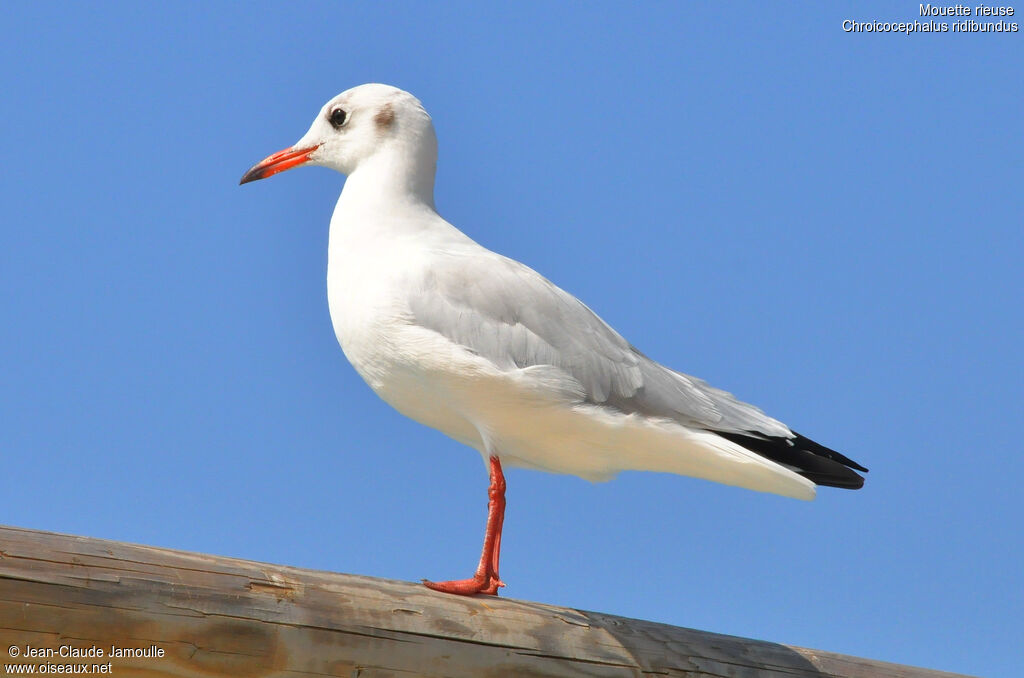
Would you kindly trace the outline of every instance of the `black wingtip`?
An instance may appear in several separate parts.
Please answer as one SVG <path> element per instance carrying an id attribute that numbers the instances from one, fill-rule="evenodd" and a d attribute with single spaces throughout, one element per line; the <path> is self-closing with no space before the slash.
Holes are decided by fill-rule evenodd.
<path id="1" fill-rule="evenodd" d="M 798 448 L 805 449 L 815 454 L 838 462 L 853 469 L 863 472 L 870 472 L 867 468 L 863 466 L 842 454 L 805 437 L 794 431 L 793 445 Z"/>
<path id="2" fill-rule="evenodd" d="M 772 461 L 792 468 L 799 474 L 820 485 L 848 489 L 861 489 L 865 479 L 854 471 L 868 472 L 868 469 L 838 452 L 794 432 L 794 437 L 768 436 L 752 431 L 742 433 L 715 431 L 716 434 L 764 457 Z"/>

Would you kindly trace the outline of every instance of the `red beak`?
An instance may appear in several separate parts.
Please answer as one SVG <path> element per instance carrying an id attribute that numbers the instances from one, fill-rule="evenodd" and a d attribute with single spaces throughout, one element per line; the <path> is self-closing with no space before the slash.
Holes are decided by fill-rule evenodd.
<path id="1" fill-rule="evenodd" d="M 249 169 L 240 180 L 240 185 L 253 181 L 266 178 L 273 175 L 309 162 L 309 156 L 320 146 L 314 146 L 300 149 L 292 148 L 285 149 L 269 156 Z"/>

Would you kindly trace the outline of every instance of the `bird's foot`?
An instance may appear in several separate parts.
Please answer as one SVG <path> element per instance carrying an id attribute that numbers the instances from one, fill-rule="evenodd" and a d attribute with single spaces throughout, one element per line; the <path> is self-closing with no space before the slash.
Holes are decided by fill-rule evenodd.
<path id="1" fill-rule="evenodd" d="M 481 575 L 469 579 L 434 582 L 426 580 L 421 581 L 426 587 L 436 591 L 457 595 L 473 595 L 478 594 L 497 595 L 498 588 L 506 585 L 495 575 Z"/>

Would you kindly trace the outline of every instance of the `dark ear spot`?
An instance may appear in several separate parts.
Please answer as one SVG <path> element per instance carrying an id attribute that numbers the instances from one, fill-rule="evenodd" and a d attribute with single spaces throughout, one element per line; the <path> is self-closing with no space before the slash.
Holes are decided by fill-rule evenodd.
<path id="1" fill-rule="evenodd" d="M 384 130 L 388 128 L 393 124 L 395 117 L 394 111 L 391 103 L 387 103 L 377 112 L 374 118 L 374 122 L 379 129 Z"/>

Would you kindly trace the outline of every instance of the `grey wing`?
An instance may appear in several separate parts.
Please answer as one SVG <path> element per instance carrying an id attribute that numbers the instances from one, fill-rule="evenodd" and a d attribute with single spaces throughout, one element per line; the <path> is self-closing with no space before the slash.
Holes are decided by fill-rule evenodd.
<path id="1" fill-rule="evenodd" d="M 788 427 L 728 393 L 712 387 L 701 380 L 664 367 L 643 355 L 580 301 L 521 263 L 489 252 L 485 256 L 477 251 L 467 254 L 439 253 L 409 302 L 416 323 L 434 331 L 492 361 L 502 370 L 551 365 L 571 375 L 581 385 L 586 403 L 611 407 L 623 412 L 667 418 L 683 424 L 716 431 L 753 432 L 789 438 L 793 435 Z"/>

